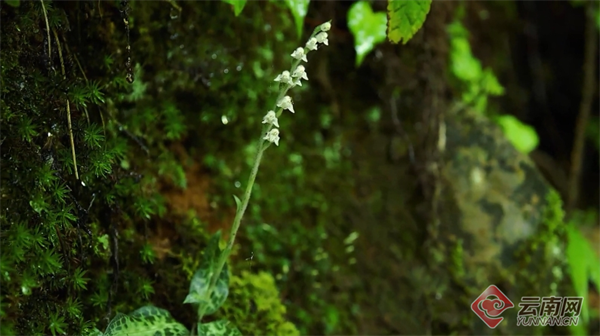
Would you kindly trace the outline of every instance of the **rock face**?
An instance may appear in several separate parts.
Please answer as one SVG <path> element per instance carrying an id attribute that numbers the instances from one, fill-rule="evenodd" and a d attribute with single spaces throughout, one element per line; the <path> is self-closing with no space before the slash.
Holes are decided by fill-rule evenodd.
<path id="1" fill-rule="evenodd" d="M 460 112 L 465 114 L 450 119 L 446 129 L 447 148 L 444 152 L 445 164 L 441 172 L 447 185 L 445 192 L 446 200 L 458 210 L 453 215 L 452 224 L 448 223 L 445 228 L 450 235 L 455 235 L 463 240 L 464 262 L 472 265 L 496 263 L 500 267 L 506 267 L 514 262 L 513 257 L 515 250 L 537 232 L 543 219 L 544 198 L 550 192 L 550 188 L 528 157 L 516 151 L 497 128 L 484 118 L 467 112 Z"/>
<path id="2" fill-rule="evenodd" d="M 543 296 L 557 295 L 558 286 L 562 286 L 563 258 L 562 213 L 560 199 L 556 193 L 545 181 L 529 158 L 515 150 L 492 121 L 467 111 L 445 116 L 445 142 L 439 166 L 440 189 L 437 214 L 429 214 L 434 220 L 429 220 L 418 211 L 423 203 L 415 176 L 411 170 L 407 152 L 402 150 L 396 163 L 385 162 L 381 135 L 372 135 L 357 148 L 356 157 L 369 156 L 369 161 L 359 160 L 356 209 L 353 215 L 355 228 L 362 234 L 359 250 L 365 251 L 358 259 L 357 267 L 363 283 L 362 289 L 375 307 L 365 306 L 360 332 L 412 334 L 436 333 L 483 334 L 524 334 L 549 333 L 540 328 L 515 326 L 521 297 L 526 295 Z M 515 306 L 501 314 L 505 318 L 496 329 L 489 329 L 471 310 L 471 304 L 491 284 L 498 286 Z M 379 176 L 379 184 L 367 176 Z M 380 163 L 373 156 L 381 157 Z"/>
<path id="3" fill-rule="evenodd" d="M 561 275 L 562 244 L 560 225 L 562 214 L 559 196 L 547 183 L 527 156 L 520 153 L 507 141 L 500 130 L 490 119 L 468 111 L 462 111 L 449 116 L 445 131 L 444 163 L 441 172 L 443 188 L 441 221 L 438 236 L 446 256 L 450 256 L 450 268 L 451 278 L 465 289 L 465 303 L 473 300 L 490 285 L 495 284 L 505 293 L 515 306 L 504 313 L 505 320 L 498 328 L 501 333 L 512 334 L 527 334 L 541 331 L 534 328 L 516 328 L 515 316 L 519 310 L 518 303 L 523 295 L 547 296 L 555 294 Z M 491 331 L 472 313 L 471 330 L 479 334 L 487 333 Z M 464 312 L 470 310 L 468 306 L 460 310 Z M 538 262 L 530 264 L 530 259 Z M 450 291 L 447 295 L 454 296 Z"/>

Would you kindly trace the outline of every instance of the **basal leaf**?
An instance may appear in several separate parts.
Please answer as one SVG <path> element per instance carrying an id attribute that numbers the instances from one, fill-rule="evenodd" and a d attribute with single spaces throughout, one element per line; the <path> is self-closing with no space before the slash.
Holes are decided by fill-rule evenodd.
<path id="1" fill-rule="evenodd" d="M 145 306 L 128 315 L 119 313 L 109 324 L 103 336 L 129 336 L 133 335 L 140 336 L 185 336 L 189 335 L 189 331 L 181 324 L 174 320 L 168 311 L 152 306 Z"/>
<path id="2" fill-rule="evenodd" d="M 296 26 L 298 38 L 302 37 L 302 31 L 304 20 L 308 10 L 308 6 L 311 0 L 285 0 L 285 2 L 290 9 L 294 18 Z"/>
<path id="3" fill-rule="evenodd" d="M 387 35 L 390 41 L 394 43 L 399 43 L 401 40 L 404 45 L 409 41 L 422 26 L 430 10 L 431 4 L 431 0 L 389 0 L 387 9 L 388 19 Z"/>
<path id="4" fill-rule="evenodd" d="M 217 231 L 209 241 L 204 253 L 200 267 L 195 273 L 191 281 L 189 292 L 184 301 L 186 303 L 198 304 L 204 306 L 204 316 L 209 315 L 213 313 L 221 306 L 228 296 L 229 275 L 227 265 L 227 263 L 225 263 L 217 281 L 216 285 L 211 294 L 210 300 L 206 300 L 206 297 L 211 278 L 216 271 L 218 260 L 222 252 L 219 246 L 221 236 L 221 232 Z"/>
<path id="5" fill-rule="evenodd" d="M 246 4 L 247 0 L 221 0 L 233 6 L 234 13 L 236 17 L 241 13 Z"/>
<path id="6" fill-rule="evenodd" d="M 538 136 L 534 128 L 519 121 L 518 119 L 511 115 L 504 115 L 497 117 L 496 121 L 503 130 L 506 137 L 513 145 L 516 149 L 525 154 L 527 154 L 537 147 L 539 140 Z"/>
<path id="7" fill-rule="evenodd" d="M 212 322 L 203 324 L 199 324 L 197 329 L 198 333 L 198 336 L 242 336 L 242 334 L 235 325 L 228 321 L 224 320 L 219 320 Z"/>
<path id="8" fill-rule="evenodd" d="M 374 13 L 369 3 L 365 1 L 360 1 L 354 4 L 353 4 L 348 13 L 348 26 L 354 37 L 355 50 L 357 54 L 356 62 L 356 66 L 360 66 L 366 55 L 378 44 L 386 40 L 386 29 L 387 19 L 385 13 Z"/>
<path id="9" fill-rule="evenodd" d="M 225 301 L 229 293 L 229 276 L 227 264 L 225 264 L 214 288 L 211 294 L 210 300 L 205 299 L 208 289 L 211 277 L 215 270 L 210 268 L 202 267 L 195 273 L 192 279 L 189 292 L 183 303 L 187 303 L 198 304 L 204 306 L 204 317 L 214 313 Z"/>

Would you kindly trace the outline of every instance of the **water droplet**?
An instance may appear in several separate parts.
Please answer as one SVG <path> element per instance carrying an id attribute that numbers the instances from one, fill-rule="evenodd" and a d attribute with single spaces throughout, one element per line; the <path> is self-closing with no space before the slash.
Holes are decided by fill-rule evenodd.
<path id="1" fill-rule="evenodd" d="M 223 73 L 224 72 L 226 74 L 228 74 L 229 70 L 228 69 L 224 69 Z"/>
<path id="2" fill-rule="evenodd" d="M 234 184 L 236 188 L 240 188 L 241 187 L 241 183 L 238 181 L 237 180 Z"/>
<path id="3" fill-rule="evenodd" d="M 216 59 L 217 57 L 217 55 L 213 53 L 211 56 L 212 59 Z"/>
<path id="4" fill-rule="evenodd" d="M 221 120 L 224 125 L 227 125 L 229 121 L 228 122 L 228 118 L 224 115 L 222 115 Z"/>

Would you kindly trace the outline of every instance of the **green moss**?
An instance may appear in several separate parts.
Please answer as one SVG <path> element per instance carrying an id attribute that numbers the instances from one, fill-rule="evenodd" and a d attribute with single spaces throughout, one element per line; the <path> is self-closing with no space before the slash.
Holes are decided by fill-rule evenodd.
<path id="1" fill-rule="evenodd" d="M 564 254 L 564 247 L 566 236 L 564 217 L 563 203 L 557 191 L 552 189 L 546 194 L 545 204 L 540 227 L 534 236 L 522 247 L 518 253 L 522 266 L 529 266 L 521 270 L 521 275 L 534 283 L 541 280 L 537 276 L 542 276 L 546 273 L 534 272 L 531 268 L 531 263 L 535 264 L 537 268 L 542 267 L 549 270 L 558 265 L 562 265 L 565 261 L 561 259 Z M 554 279 L 548 279 L 552 285 L 551 292 L 556 292 L 558 282 L 562 280 L 562 272 L 552 272 Z"/>
<path id="2" fill-rule="evenodd" d="M 194 324 L 194 312 L 182 304 L 191 277 L 201 259 L 200 250 L 206 242 L 208 223 L 198 221 L 197 216 L 222 224 L 220 216 L 230 209 L 236 181 L 247 176 L 248 162 L 254 155 L 247 141 L 255 140 L 262 115 L 273 103 L 273 77 L 288 66 L 289 53 L 298 46 L 288 7 L 279 3 L 248 3 L 241 18 L 235 18 L 222 2 L 184 2 L 178 19 L 172 16 L 169 2 L 130 2 L 131 51 L 135 82 L 127 84 L 125 70 L 127 39 L 119 13 L 121 2 L 44 2 L 45 12 L 40 2 L 22 2 L 18 8 L 2 7 L 2 34 L 1 65 L 2 150 L 0 232 L 3 247 L 0 261 L 2 334 L 85 334 L 94 327 L 104 329 L 108 313 L 129 312 L 149 302 L 168 310 L 185 325 Z M 290 141 L 271 153 L 260 176 L 246 222 L 250 223 L 274 222 L 273 226 L 247 225 L 243 248 L 252 249 L 264 270 L 272 272 L 268 288 L 285 287 L 295 300 L 289 312 L 296 320 L 304 313 L 306 333 L 319 331 L 322 320 L 329 324 L 333 333 L 349 319 L 334 310 L 349 300 L 338 303 L 327 302 L 326 295 L 331 290 L 329 272 L 336 263 L 326 249 L 326 226 L 342 217 L 343 210 L 327 208 L 327 198 L 345 179 L 349 164 L 342 159 L 341 132 L 324 122 L 320 127 L 312 114 L 308 113 L 281 120 Z M 204 163 L 201 172 L 211 176 L 211 189 L 201 191 L 209 194 L 210 211 L 181 219 L 160 192 L 190 187 L 185 164 L 172 148 L 186 148 L 195 163 Z M 250 330 L 297 335 L 297 329 L 284 320 L 278 295 L 259 286 L 254 295 L 268 295 L 273 315 Z M 156 236 L 169 242 L 166 255 L 160 256 L 153 249 Z M 73 159 L 67 113 L 67 99 L 70 107 L 76 164 Z M 311 297 L 290 285 L 291 280 L 311 285 Z M 54 31 L 58 35 L 65 68 L 63 77 Z M 319 112 L 324 119 L 334 115 L 322 105 Z M 310 131 L 293 133 L 292 122 Z M 47 36 L 44 12 L 50 24 L 50 42 Z M 303 185 L 307 191 L 299 196 L 294 190 Z M 290 224 L 281 225 L 282 218 L 290 218 Z M 304 104 L 308 111 L 313 103 L 307 99 Z M 322 129 L 333 135 L 323 137 Z M 293 263 L 301 258 L 311 262 Z M 301 88 L 307 90 L 315 80 Z M 52 55 L 47 55 L 49 41 Z"/>
<path id="3" fill-rule="evenodd" d="M 228 299 L 222 307 L 218 315 L 225 317 L 236 325 L 244 335 L 301 335 L 295 325 L 288 321 L 286 317 L 286 307 L 281 303 L 279 292 L 275 284 L 275 279 L 269 274 L 261 271 L 257 274 L 253 274 L 247 271 L 243 271 L 239 276 L 233 275 L 230 280 L 230 293 Z"/>

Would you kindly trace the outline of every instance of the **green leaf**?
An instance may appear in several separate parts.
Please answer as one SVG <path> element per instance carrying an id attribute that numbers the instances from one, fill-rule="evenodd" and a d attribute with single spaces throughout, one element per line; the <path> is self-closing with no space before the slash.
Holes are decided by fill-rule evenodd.
<path id="1" fill-rule="evenodd" d="M 199 336 L 242 336 L 242 334 L 235 325 L 230 322 L 226 320 L 220 320 L 212 322 L 203 324 L 199 324 L 197 330 Z"/>
<path id="2" fill-rule="evenodd" d="M 204 252 L 202 261 L 201 265 L 204 265 L 208 267 L 213 267 L 212 265 L 216 264 L 220 255 L 221 251 L 219 245 L 221 238 L 221 231 L 219 230 L 211 237 Z"/>
<path id="3" fill-rule="evenodd" d="M 236 17 L 241 13 L 246 4 L 247 0 L 221 0 L 233 6 L 234 13 Z"/>
<path id="4" fill-rule="evenodd" d="M 354 37 L 355 50 L 357 54 L 356 67 L 360 66 L 365 56 L 378 44 L 385 41 L 386 33 L 387 18 L 385 13 L 374 13 L 369 3 L 365 1 L 360 1 L 352 5 L 348 13 L 348 25 L 350 30 Z"/>
<path id="5" fill-rule="evenodd" d="M 233 195 L 236 205 L 237 211 L 239 211 L 241 207 L 241 200 L 235 195 Z"/>
<path id="6" fill-rule="evenodd" d="M 302 31 L 304 19 L 307 13 L 310 0 L 285 0 L 285 2 L 290 9 L 294 18 L 296 26 L 298 38 L 302 37 Z"/>
<path id="7" fill-rule="evenodd" d="M 387 10 L 388 20 L 387 35 L 390 41 L 394 43 L 399 43 L 401 40 L 404 45 L 409 41 L 422 26 L 430 10 L 431 4 L 431 0 L 389 0 Z"/>
<path id="8" fill-rule="evenodd" d="M 133 335 L 146 336 L 165 336 L 169 335 L 174 336 L 185 336 L 189 335 L 189 331 L 181 324 L 174 320 L 168 311 L 152 306 L 145 306 L 128 315 L 118 313 L 109 324 L 103 336 L 129 336 Z"/>
<path id="9" fill-rule="evenodd" d="M 20 5 L 20 0 L 5 0 L 5 2 L 9 5 L 13 7 L 19 7 Z"/>
<path id="10" fill-rule="evenodd" d="M 496 77 L 490 69 L 485 69 L 482 74 L 481 82 L 481 86 L 484 92 L 490 95 L 499 96 L 504 94 L 504 88 L 498 81 Z"/>
<path id="11" fill-rule="evenodd" d="M 472 54 L 468 38 L 468 32 L 459 21 L 455 21 L 449 25 L 448 30 L 450 35 L 451 51 L 450 49 L 451 69 L 454 75 L 459 79 L 466 82 L 471 82 L 479 80 L 482 76 L 482 72 L 483 72 L 481 64 Z"/>
<path id="12" fill-rule="evenodd" d="M 569 264 L 570 276 L 577 296 L 588 297 L 588 280 L 591 280 L 594 284 L 600 288 L 600 261 L 595 253 L 593 248 L 587 239 L 583 235 L 580 230 L 576 227 L 572 221 L 567 228 L 567 233 L 568 245 L 566 251 L 567 260 Z M 589 316 L 589 308 L 584 299 L 584 303 L 581 314 L 584 323 L 587 323 Z"/>
<path id="13" fill-rule="evenodd" d="M 215 271 L 214 269 L 202 268 L 196 271 L 191 281 L 189 293 L 185 299 L 184 303 L 200 304 L 204 306 L 204 316 L 207 316 L 216 312 L 219 307 L 224 303 L 229 293 L 229 275 L 226 262 L 211 294 L 210 300 L 205 299 L 212 275 Z"/>
<path id="14" fill-rule="evenodd" d="M 516 149 L 525 154 L 527 154 L 537 147 L 539 140 L 538 136 L 534 128 L 519 121 L 518 119 L 511 115 L 503 115 L 496 118 L 496 121 L 503 130 L 506 137 L 513 145 Z"/>
<path id="15" fill-rule="evenodd" d="M 104 334 L 98 329 L 94 327 L 94 329 L 90 331 L 87 335 L 88 336 L 104 336 Z"/>
<path id="16" fill-rule="evenodd" d="M 229 273 L 227 263 L 225 263 L 210 297 L 210 300 L 206 300 L 206 297 L 210 283 L 210 279 L 216 271 L 218 259 L 222 252 L 219 247 L 219 243 L 221 235 L 219 230 L 211 239 L 205 251 L 202 262 L 199 269 L 195 273 L 191 282 L 189 292 L 183 303 L 199 304 L 204 306 L 204 316 L 212 314 L 224 303 L 229 293 Z"/>

